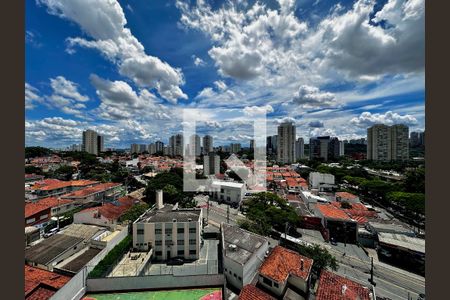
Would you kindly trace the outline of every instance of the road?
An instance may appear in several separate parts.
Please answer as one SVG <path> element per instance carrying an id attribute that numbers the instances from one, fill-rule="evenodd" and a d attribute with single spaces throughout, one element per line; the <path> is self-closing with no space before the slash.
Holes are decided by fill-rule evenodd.
<path id="1" fill-rule="evenodd" d="M 199 195 L 200 196 L 196 196 L 197 206 L 202 207 L 204 217 L 208 218 L 216 223 L 220 224 L 222 222 L 227 222 L 227 204 L 219 204 L 213 200 L 209 201 L 209 214 L 207 207 L 208 202 L 207 201 L 207 196 L 203 196 Z M 230 207 L 229 210 L 229 221 L 228 223 L 232 225 L 236 225 L 238 220 L 243 220 L 246 218 L 238 210 Z"/>

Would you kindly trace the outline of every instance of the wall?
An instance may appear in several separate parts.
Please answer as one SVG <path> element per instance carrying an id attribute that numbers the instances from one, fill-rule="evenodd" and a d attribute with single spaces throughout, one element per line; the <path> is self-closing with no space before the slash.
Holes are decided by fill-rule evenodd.
<path id="1" fill-rule="evenodd" d="M 87 292 L 129 291 L 133 290 L 156 289 L 165 289 L 180 288 L 218 286 L 223 286 L 224 280 L 224 276 L 221 274 L 217 274 L 213 275 L 180 276 L 166 275 L 150 276 L 128 277 L 113 277 L 90 279 L 87 280 Z"/>
<path id="2" fill-rule="evenodd" d="M 249 260 L 245 266 L 244 267 L 243 280 L 243 284 L 245 285 L 250 283 L 253 278 L 254 274 L 258 271 L 262 263 L 265 259 L 265 255 L 268 250 L 269 245 L 267 240 L 254 254 Z"/>

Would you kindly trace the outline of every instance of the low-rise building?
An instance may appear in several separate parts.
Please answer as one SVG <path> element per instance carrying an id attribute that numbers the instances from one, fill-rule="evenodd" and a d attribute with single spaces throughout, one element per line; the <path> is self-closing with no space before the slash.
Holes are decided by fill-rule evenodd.
<path id="1" fill-rule="evenodd" d="M 316 189 L 320 191 L 327 191 L 332 190 L 335 186 L 335 179 L 334 175 L 325 173 L 313 172 L 312 171 L 309 175 L 308 183 L 309 182 L 310 189 Z"/>
<path id="2" fill-rule="evenodd" d="M 240 204 L 244 197 L 246 191 L 245 184 L 237 182 L 229 181 L 224 181 L 214 180 L 211 185 L 212 189 L 216 191 L 211 193 L 213 198 L 218 201 L 227 203 L 228 204 L 233 204 L 237 205 Z"/>
<path id="3" fill-rule="evenodd" d="M 35 299 L 49 299 L 61 288 L 71 279 L 71 277 L 58 274 L 37 268 L 25 265 L 24 270 L 25 279 L 24 284 L 24 288 L 25 292 L 24 299 L 28 300 Z"/>
<path id="4" fill-rule="evenodd" d="M 253 285 L 249 284 L 243 287 L 239 295 L 239 300 L 274 300 L 277 298 L 275 298 Z"/>
<path id="5" fill-rule="evenodd" d="M 360 203 L 360 201 L 359 197 L 353 194 L 346 192 L 336 192 L 335 195 L 337 201 L 340 202 L 356 203 Z"/>
<path id="6" fill-rule="evenodd" d="M 223 257 L 224 273 L 228 283 L 239 289 L 248 284 L 251 283 L 264 259 L 269 246 L 267 238 L 253 233 L 235 226 L 224 223 L 222 223 L 221 227 L 223 242 Z"/>
<path id="7" fill-rule="evenodd" d="M 83 204 L 91 202 L 104 202 L 111 201 L 117 199 L 120 195 L 122 191 L 121 190 L 122 184 L 118 183 L 103 183 L 94 186 L 78 190 L 61 196 L 61 199 L 67 199 L 72 200 L 79 204 Z"/>
<path id="8" fill-rule="evenodd" d="M 365 300 L 373 300 L 373 293 L 369 288 L 349 279 L 336 274 L 326 270 L 322 270 L 319 280 L 318 287 L 316 294 L 316 300 L 348 300 L 352 299 Z"/>
<path id="9" fill-rule="evenodd" d="M 52 216 L 58 215 L 74 209 L 76 206 L 74 202 L 70 200 L 66 200 L 53 197 L 50 197 L 39 200 L 35 202 L 25 203 L 25 226 L 35 226 L 39 228 L 42 228 L 46 226 Z"/>
<path id="10" fill-rule="evenodd" d="M 157 204 L 155 208 L 150 209 L 141 216 L 133 224 L 133 247 L 141 251 L 147 251 L 153 248 L 155 260 L 168 260 L 175 257 L 180 257 L 189 260 L 195 260 L 199 258 L 202 226 L 202 210 L 197 208 L 189 209 L 178 209 L 178 205 L 163 205 L 162 195 L 162 191 L 157 191 Z"/>
<path id="11" fill-rule="evenodd" d="M 85 224 L 90 224 L 102 226 L 108 226 L 113 228 L 119 223 L 119 218 L 125 213 L 133 206 L 142 203 L 142 202 L 132 197 L 127 196 L 119 198 L 115 201 L 107 203 L 101 206 L 94 207 L 88 208 L 74 214 L 74 223 Z"/>
<path id="12" fill-rule="evenodd" d="M 288 288 L 295 290 L 303 300 L 308 298 L 313 260 L 299 254 L 298 253 L 280 246 L 276 246 L 263 263 L 260 268 L 258 282 L 262 287 L 277 297 L 283 296 Z"/>
<path id="13" fill-rule="evenodd" d="M 328 230 L 330 238 L 333 238 L 337 241 L 347 243 L 356 243 L 357 239 L 358 227 L 358 223 L 347 215 L 344 211 L 330 204 L 316 204 L 315 214 L 322 219 L 322 225 Z"/>

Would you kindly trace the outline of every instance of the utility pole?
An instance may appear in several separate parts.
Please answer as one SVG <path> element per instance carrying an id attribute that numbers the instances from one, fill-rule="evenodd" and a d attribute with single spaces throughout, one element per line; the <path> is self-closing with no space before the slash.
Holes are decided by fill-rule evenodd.
<path id="1" fill-rule="evenodd" d="M 228 203 L 227 208 L 227 224 L 229 224 L 229 212 L 230 214 L 229 208 L 230 208 Z"/>
<path id="2" fill-rule="evenodd" d="M 210 205 L 209 196 L 207 196 L 207 224 L 209 221 L 209 215 Z"/>
<path id="3" fill-rule="evenodd" d="M 374 286 L 376 286 L 376 284 L 373 279 L 374 268 L 373 261 L 373 257 L 371 257 L 371 264 L 370 279 L 368 281 Z"/>
<path id="4" fill-rule="evenodd" d="M 57 213 L 57 228 L 59 231 L 60 225 L 59 219 L 59 215 L 60 205 L 59 207 L 60 200 L 58 196 L 57 199 L 57 209 L 56 207 Z"/>

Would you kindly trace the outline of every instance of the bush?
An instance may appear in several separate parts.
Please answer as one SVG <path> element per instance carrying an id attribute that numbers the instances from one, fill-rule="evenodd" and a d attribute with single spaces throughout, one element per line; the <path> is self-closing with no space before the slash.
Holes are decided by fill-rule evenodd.
<path id="1" fill-rule="evenodd" d="M 116 262 L 131 248 L 132 244 L 132 239 L 131 235 L 129 235 L 113 248 L 95 267 L 88 275 L 91 278 L 100 278 L 105 277 L 110 270 L 110 267 Z"/>

